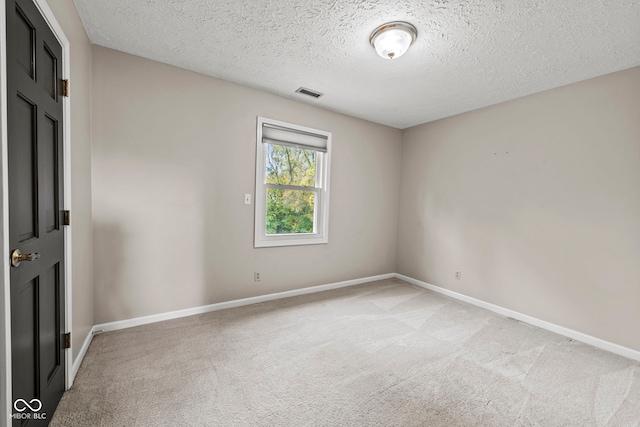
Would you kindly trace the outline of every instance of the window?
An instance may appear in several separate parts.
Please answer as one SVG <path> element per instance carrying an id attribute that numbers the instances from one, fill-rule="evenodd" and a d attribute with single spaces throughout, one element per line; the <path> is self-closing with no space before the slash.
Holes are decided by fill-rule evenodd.
<path id="1" fill-rule="evenodd" d="M 255 247 L 282 246 L 328 243 L 329 184 L 331 133 L 274 120 L 258 117 L 257 133 L 256 184 L 255 211 Z"/>

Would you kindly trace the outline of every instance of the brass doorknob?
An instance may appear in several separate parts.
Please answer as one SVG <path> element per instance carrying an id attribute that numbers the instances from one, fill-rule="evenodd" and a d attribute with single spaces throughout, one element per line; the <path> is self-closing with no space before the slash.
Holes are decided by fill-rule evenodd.
<path id="1" fill-rule="evenodd" d="M 32 261 L 40 258 L 40 254 L 38 253 L 24 254 L 23 255 L 19 249 L 17 249 L 12 252 L 11 259 L 11 263 L 13 267 L 18 267 L 22 261 Z"/>

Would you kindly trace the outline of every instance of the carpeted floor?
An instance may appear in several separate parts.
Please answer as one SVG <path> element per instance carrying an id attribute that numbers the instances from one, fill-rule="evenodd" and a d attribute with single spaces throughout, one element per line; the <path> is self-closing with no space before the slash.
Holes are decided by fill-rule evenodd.
<path id="1" fill-rule="evenodd" d="M 415 426 L 640 426 L 640 364 L 613 354 L 393 279 L 153 324 L 95 336 L 72 388 L 65 394 L 53 418 L 51 426 Z"/>

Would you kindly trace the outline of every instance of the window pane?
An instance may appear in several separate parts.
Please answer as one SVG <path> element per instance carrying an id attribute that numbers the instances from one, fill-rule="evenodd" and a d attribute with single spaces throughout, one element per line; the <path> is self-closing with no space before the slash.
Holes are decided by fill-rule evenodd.
<path id="1" fill-rule="evenodd" d="M 267 192 L 266 227 L 266 234 L 275 235 L 281 234 L 314 233 L 314 221 L 315 191 L 273 189 L 268 187 Z"/>
<path id="2" fill-rule="evenodd" d="M 316 184 L 316 163 L 317 151 L 272 144 L 266 144 L 266 184 L 274 184 L 304 186 L 309 186 L 314 187 Z"/>

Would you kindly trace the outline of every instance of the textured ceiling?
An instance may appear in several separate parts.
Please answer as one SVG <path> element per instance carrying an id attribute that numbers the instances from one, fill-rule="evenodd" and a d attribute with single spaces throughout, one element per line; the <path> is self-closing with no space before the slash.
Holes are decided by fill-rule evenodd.
<path id="1" fill-rule="evenodd" d="M 640 65 L 640 0 L 311 0 L 305 1 L 283 0 L 74 0 L 90 39 L 93 43 L 180 67 L 357 117 L 399 128 L 404 128 L 616 71 Z M 409 21 L 419 30 L 417 40 L 405 55 L 395 60 L 383 60 L 369 44 L 369 35 L 380 24 L 393 20 Z M 293 92 L 302 85 L 325 95 L 317 100 Z"/>

